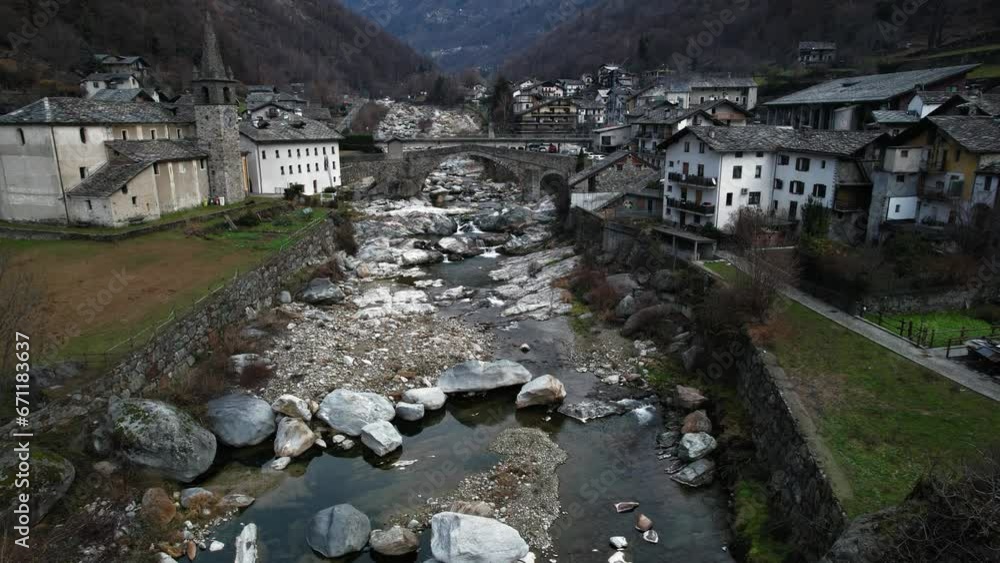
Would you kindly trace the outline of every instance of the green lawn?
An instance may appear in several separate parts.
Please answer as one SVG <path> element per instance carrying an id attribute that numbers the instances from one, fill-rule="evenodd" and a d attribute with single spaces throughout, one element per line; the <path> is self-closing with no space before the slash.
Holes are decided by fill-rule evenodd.
<path id="1" fill-rule="evenodd" d="M 706 268 L 722 277 L 724 281 L 731 283 L 737 280 L 740 275 L 740 271 L 735 266 L 723 261 L 717 261 L 713 262 L 708 262 L 704 264 Z"/>
<path id="2" fill-rule="evenodd" d="M 974 79 L 1000 78 L 1000 65 L 996 64 L 985 64 L 970 72 L 967 78 Z"/>
<path id="3" fill-rule="evenodd" d="M 980 449 L 1000 441 L 1000 405 L 894 354 L 796 303 L 786 304 L 772 322 L 783 328 L 781 337 L 768 344 L 792 379 L 813 417 L 821 437 L 851 489 L 838 491 L 850 517 L 886 508 L 904 500 L 919 477 L 929 471 L 946 467 L 976 453 Z"/>
<path id="4" fill-rule="evenodd" d="M 926 327 L 927 332 L 934 335 L 934 341 L 932 345 L 943 345 L 950 338 L 965 340 L 969 338 L 991 335 L 991 323 L 976 318 L 963 311 L 942 311 L 930 313 L 886 315 L 881 318 L 876 314 L 869 314 L 865 317 L 870 321 L 878 324 L 893 332 L 898 334 L 901 326 L 908 332 L 911 321 L 915 333 L 922 327 Z"/>

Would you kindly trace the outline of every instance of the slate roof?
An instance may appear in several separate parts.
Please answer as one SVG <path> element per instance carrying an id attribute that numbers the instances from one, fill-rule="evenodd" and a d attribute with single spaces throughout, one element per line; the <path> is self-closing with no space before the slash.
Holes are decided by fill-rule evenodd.
<path id="1" fill-rule="evenodd" d="M 991 117 L 947 116 L 932 116 L 927 119 L 964 148 L 974 153 L 1000 153 L 1000 124 Z"/>
<path id="2" fill-rule="evenodd" d="M 81 82 L 92 82 L 96 81 L 111 82 L 123 82 L 135 77 L 130 73 L 97 73 L 95 72 L 82 79 Z"/>
<path id="3" fill-rule="evenodd" d="M 115 141 L 106 143 L 112 154 L 110 161 L 67 192 L 68 197 L 108 197 L 121 189 L 130 181 L 155 163 L 182 160 L 193 160 L 208 157 L 208 150 L 193 140 L 152 140 L 148 141 Z"/>
<path id="4" fill-rule="evenodd" d="M 977 98 L 970 101 L 969 105 L 973 106 L 981 112 L 981 113 L 992 116 L 1000 116 L 1000 94 L 982 94 Z"/>
<path id="5" fill-rule="evenodd" d="M 329 141 L 335 141 L 343 139 L 341 135 L 327 125 L 315 120 L 298 116 L 291 116 L 287 119 L 264 120 L 265 127 L 256 127 L 252 122 L 241 122 L 240 127 L 240 133 L 256 143 L 260 144 L 298 142 Z"/>
<path id="6" fill-rule="evenodd" d="M 999 161 L 984 166 L 977 170 L 977 173 L 993 175 L 1000 175 L 1000 161 Z"/>
<path id="7" fill-rule="evenodd" d="M 570 178 L 569 183 L 571 187 L 603 172 L 628 157 L 632 157 L 639 160 L 648 167 L 655 170 L 657 167 L 639 156 L 634 151 L 626 150 L 622 150 L 609 155 L 603 160 L 599 161 L 592 166 L 576 174 Z"/>
<path id="8" fill-rule="evenodd" d="M 94 58 L 98 63 L 105 64 L 132 64 L 138 61 L 140 61 L 148 66 L 148 64 L 142 56 L 123 56 L 108 54 L 95 54 Z"/>
<path id="9" fill-rule="evenodd" d="M 925 104 L 943 104 L 955 97 L 966 99 L 956 92 L 940 91 L 934 91 L 922 90 L 916 92 L 916 95 L 920 97 Z"/>
<path id="10" fill-rule="evenodd" d="M 329 108 L 315 107 L 308 107 L 301 110 L 304 117 L 311 119 L 322 121 L 328 121 L 334 119 Z"/>
<path id="11" fill-rule="evenodd" d="M 877 110 L 872 112 L 874 118 L 877 123 L 918 123 L 920 119 L 919 115 L 901 110 Z"/>
<path id="12" fill-rule="evenodd" d="M 834 103 L 849 103 L 871 101 L 885 101 L 913 91 L 919 86 L 932 84 L 963 75 L 980 66 L 975 64 L 939 68 L 843 78 L 826 82 L 766 103 L 769 106 Z"/>
<path id="13" fill-rule="evenodd" d="M 752 125 L 741 127 L 700 126 L 689 127 L 677 133 L 660 146 L 666 147 L 687 134 L 693 134 L 714 150 L 719 152 L 782 151 L 807 152 L 840 156 L 850 156 L 886 134 L 875 131 L 839 131 L 795 129 L 775 126 Z"/>
<path id="14" fill-rule="evenodd" d="M 31 104 L 0 117 L 0 125 L 27 124 L 126 124 L 149 123 L 194 123 L 193 107 L 143 102 L 124 103 L 75 98 L 43 98 Z"/>
<path id="15" fill-rule="evenodd" d="M 105 102 L 134 102 L 138 98 L 145 95 L 148 101 L 153 99 L 151 95 L 141 88 L 135 89 L 103 89 L 96 92 L 90 99 Z"/>

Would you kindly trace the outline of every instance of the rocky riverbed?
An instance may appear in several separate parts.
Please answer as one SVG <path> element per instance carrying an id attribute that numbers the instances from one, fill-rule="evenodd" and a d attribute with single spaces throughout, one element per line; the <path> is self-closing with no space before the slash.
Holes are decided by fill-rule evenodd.
<path id="1" fill-rule="evenodd" d="M 510 560 L 655 560 L 677 557 L 729 563 L 725 499 L 716 488 L 690 495 L 685 488 L 711 483 L 712 428 L 695 389 L 670 400 L 666 412 L 647 382 L 652 365 L 662 354 L 686 351 L 691 341 L 681 310 L 668 307 L 659 311 L 676 319 L 674 343 L 664 351 L 648 340 L 625 338 L 587 313 L 573 312 L 573 299 L 558 281 L 571 273 L 580 260 L 572 247 L 551 240 L 552 201 L 523 205 L 511 185 L 484 179 L 476 162 L 455 160 L 430 177 L 423 196 L 409 201 L 374 201 L 358 207 L 358 254 L 333 257 L 338 276 L 317 279 L 276 297 L 275 306 L 241 329 L 241 336 L 253 349 L 230 358 L 228 369 L 235 374 L 256 370 L 269 375 L 250 392 L 238 389 L 195 410 L 197 417 L 156 401 L 111 401 L 112 418 L 96 427 L 94 442 L 107 443 L 108 475 L 121 474 L 124 463 L 167 471 L 175 481 L 151 487 L 139 498 L 94 505 L 102 514 L 124 509 L 124 523 L 113 524 L 121 541 L 152 523 L 157 535 L 134 556 L 167 563 L 195 557 L 208 563 L 307 562 L 354 553 L 397 555 L 420 549 L 420 558 L 451 563 L 455 547 L 476 544 L 459 531 L 464 527 L 490 539 L 477 548 L 511 554 Z M 651 292 L 669 293 L 669 279 L 616 279 L 624 303 Z M 87 545 L 77 560 L 95 561 L 111 553 L 105 546 Z M 636 513 L 618 513 L 615 503 L 638 501 Z M 628 547 L 616 548 L 610 538 L 627 537 Z M 622 306 L 624 319 L 643 312 Z"/>
<path id="2" fill-rule="evenodd" d="M 403 102 L 379 102 L 389 108 L 389 112 L 379 125 L 377 132 L 377 137 L 386 138 L 395 136 L 404 138 L 464 136 L 480 134 L 481 126 L 477 117 L 463 110 L 444 109 L 436 107 L 415 105 Z"/>

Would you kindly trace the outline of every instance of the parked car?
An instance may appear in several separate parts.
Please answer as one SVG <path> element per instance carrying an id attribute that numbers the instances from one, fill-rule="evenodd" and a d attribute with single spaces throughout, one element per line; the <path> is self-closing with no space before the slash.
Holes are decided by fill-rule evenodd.
<path id="1" fill-rule="evenodd" d="M 606 158 L 605 155 L 601 154 L 590 154 L 588 158 L 591 160 L 600 161 L 604 160 Z"/>

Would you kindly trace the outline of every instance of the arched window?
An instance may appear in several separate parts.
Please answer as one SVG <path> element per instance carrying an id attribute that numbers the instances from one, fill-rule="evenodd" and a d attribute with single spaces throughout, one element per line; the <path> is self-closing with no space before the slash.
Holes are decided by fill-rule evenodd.
<path id="1" fill-rule="evenodd" d="M 19 141 L 22 146 L 26 144 L 26 139 L 25 134 L 23 129 L 19 128 L 18 127 L 17 132 L 19 139 Z"/>
<path id="2" fill-rule="evenodd" d="M 84 144 L 88 143 L 87 142 L 87 136 L 86 129 L 82 127 L 79 130 L 80 138 L 81 142 Z"/>
<path id="3" fill-rule="evenodd" d="M 231 96 L 231 91 L 229 87 L 224 87 L 223 90 L 223 95 L 225 103 L 228 104 L 232 103 Z"/>
<path id="4" fill-rule="evenodd" d="M 202 90 L 202 99 L 203 103 L 209 103 L 211 102 L 209 90 L 207 87 L 202 87 L 201 92 Z"/>

